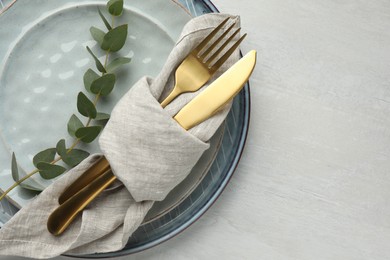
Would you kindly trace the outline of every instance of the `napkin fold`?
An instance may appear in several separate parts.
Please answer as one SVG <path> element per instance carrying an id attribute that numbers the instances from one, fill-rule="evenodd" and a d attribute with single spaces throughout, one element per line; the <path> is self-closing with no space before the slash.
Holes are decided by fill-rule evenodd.
<path id="1" fill-rule="evenodd" d="M 142 223 L 145 216 L 155 201 L 163 200 L 169 192 L 187 176 L 202 154 L 210 146 L 207 142 L 220 126 L 230 109 L 229 105 L 209 119 L 186 132 L 172 117 L 198 93 L 187 93 L 180 96 L 163 109 L 159 103 L 173 88 L 175 69 L 194 47 L 217 25 L 229 15 L 223 14 L 207 14 L 193 19 L 186 24 L 179 39 L 169 56 L 162 70 L 155 79 L 145 77 L 139 80 L 122 98 L 115 107 L 108 122 L 99 139 L 99 143 L 104 155 L 108 160 L 114 173 L 120 181 L 97 197 L 76 219 L 63 234 L 57 237 L 50 234 L 47 230 L 47 220 L 52 211 L 58 207 L 58 198 L 62 192 L 103 155 L 93 154 L 48 187 L 35 199 L 16 214 L 0 231 L 0 255 L 11 255 L 35 258 L 51 258 L 64 253 L 77 254 L 89 254 L 116 251 L 123 248 L 131 235 Z M 216 78 L 240 58 L 237 50 L 213 77 Z"/>

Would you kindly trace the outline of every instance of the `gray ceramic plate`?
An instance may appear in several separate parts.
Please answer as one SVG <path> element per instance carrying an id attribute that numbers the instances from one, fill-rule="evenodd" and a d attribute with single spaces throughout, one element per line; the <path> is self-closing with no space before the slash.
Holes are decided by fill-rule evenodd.
<path id="1" fill-rule="evenodd" d="M 183 183 L 170 193 L 166 200 L 156 204 L 147 217 L 146 222 L 132 235 L 126 247 L 118 252 L 78 257 L 91 257 L 91 258 L 125 255 L 143 250 L 165 241 L 183 230 L 197 219 L 213 204 L 227 183 L 238 163 L 245 141 L 249 121 L 249 86 L 247 85 L 234 101 L 232 109 L 228 116 L 225 124 L 213 138 L 211 148 Z M 140 71 L 141 76 L 145 73 L 154 76 L 159 70 L 186 20 L 189 19 L 187 12 L 190 12 L 194 16 L 218 10 L 208 1 L 181 0 L 179 5 L 171 0 L 134 1 L 137 5 L 148 5 L 146 14 L 139 17 L 141 19 L 136 22 L 147 26 L 148 23 L 156 32 L 149 41 L 150 47 L 162 46 L 160 41 L 166 39 L 163 48 L 166 56 L 155 54 L 139 58 L 137 65 L 149 64 L 147 71 Z M 10 30 L 6 34 L 0 29 L 0 38 L 14 34 L 14 40 L 7 42 L 0 42 L 0 57 L 3 61 L 0 73 L 0 98 L 6 103 L 12 98 L 4 98 L 5 93 L 11 94 L 4 90 L 4 83 L 15 80 L 10 72 L 20 71 L 20 67 L 25 66 L 24 62 L 27 56 L 18 57 L 18 51 L 33 47 L 39 50 L 41 46 L 35 45 L 34 37 L 53 36 L 53 32 L 42 35 L 42 29 L 49 27 L 60 38 L 63 34 L 57 32 L 73 26 L 64 26 L 64 28 L 50 27 L 58 19 L 74 20 L 75 17 L 69 17 L 69 11 L 58 16 L 58 11 L 62 12 L 76 5 L 74 1 L 45 1 L 44 7 L 48 9 L 34 14 L 29 26 L 21 26 L 19 30 Z M 46 65 L 50 65 L 51 71 L 45 71 L 45 65 L 39 70 L 39 76 L 27 69 L 37 66 L 32 59 L 29 65 L 24 68 L 32 76 L 44 79 L 46 77 L 53 77 L 53 75 L 60 79 L 61 88 L 74 86 L 68 82 L 62 83 L 67 80 L 75 80 L 74 96 L 78 92 L 82 75 L 77 75 L 77 72 L 71 73 L 70 70 L 54 71 L 53 65 L 63 60 L 61 67 L 69 63 L 73 66 L 90 66 L 91 61 L 73 61 L 66 58 L 71 53 L 70 57 L 82 57 L 85 53 L 75 54 L 77 46 L 88 43 L 88 39 L 79 39 L 80 31 L 77 37 L 69 37 L 69 41 L 63 41 L 63 45 L 53 46 L 54 51 L 50 55 L 45 53 L 52 47 L 46 46 L 40 55 L 38 52 L 36 58 L 43 54 L 41 59 L 46 59 Z M 12 128 L 9 128 L 7 133 L 2 129 L 3 147 L 0 144 L 0 160 L 3 160 L 0 165 L 9 165 L 9 155 L 11 150 L 16 150 L 18 141 L 21 146 L 30 143 L 34 138 L 28 137 L 29 140 L 20 141 L 20 136 L 14 135 L 14 143 L 10 145 Z M 18 29 L 17 17 L 21 17 L 20 22 L 31 15 L 31 9 L 18 7 L 23 2 L 23 6 L 34 1 L 19 1 L 0 17 L 0 22 L 5 15 L 11 16 L 14 11 L 12 25 Z M 14 97 L 16 103 L 27 99 L 27 103 L 44 101 L 51 102 L 49 98 L 42 99 L 42 94 L 52 91 L 48 87 L 40 86 L 31 87 L 30 94 L 22 99 Z M 89 15 L 88 25 L 99 23 L 92 18 L 92 13 L 95 14 L 95 10 L 89 10 L 93 6 L 103 1 L 77 1 L 78 11 L 83 19 Z M 10 197 L 15 200 L 28 201 L 35 194 L 18 189 Z M 4 186 L 9 186 L 12 181 L 9 168 L 0 169 L 0 177 Z M 9 218 L 16 210 L 8 203 L 2 204 L 8 214 L 3 214 L 0 207 L 0 222 Z M 74 111 L 60 112 L 40 106 L 40 108 L 34 108 L 37 113 L 50 111 L 60 118 L 63 113 L 68 115 Z M 4 104 L 0 115 L 8 116 L 7 120 L 21 120 L 16 114 L 4 113 Z M 132 17 L 136 17 L 134 13 L 142 13 L 142 7 L 128 6 L 127 12 L 134 12 Z M 124 77 L 124 82 L 134 82 L 136 79 L 133 71 Z M 52 131 L 54 135 L 66 136 L 62 125 Z M 127 49 L 129 55 L 142 55 L 142 50 L 132 51 Z M 4 127 L 5 118 L 0 118 L 0 127 Z M 31 160 L 31 154 L 25 157 L 26 164 Z M 150 62 L 158 64 L 150 70 Z M 39 144 L 45 147 L 52 144 L 52 140 L 48 144 Z M 11 104 L 7 109 L 14 109 L 16 107 Z M 146 32 L 142 25 L 139 32 Z M 118 99 L 124 92 L 118 92 Z M 1 55 L 1 50 L 9 50 Z M 64 94 L 65 96 L 72 95 L 72 92 Z M 51 21 L 47 27 L 45 25 L 47 21 Z M 80 41 L 75 43 L 70 38 Z M 27 129 L 16 124 L 16 127 Z M 57 91 L 48 96 L 56 95 Z M 110 108 L 110 104 L 107 105 L 107 109 Z M 22 109 L 22 112 L 30 110 Z M 111 105 L 115 104 L 115 99 Z"/>

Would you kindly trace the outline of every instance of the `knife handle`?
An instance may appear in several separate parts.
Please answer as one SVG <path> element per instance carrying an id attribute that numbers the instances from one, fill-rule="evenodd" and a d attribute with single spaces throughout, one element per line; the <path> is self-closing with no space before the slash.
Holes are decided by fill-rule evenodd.
<path id="1" fill-rule="evenodd" d="M 60 196 L 58 200 L 59 204 L 63 204 L 63 203 L 74 195 L 79 191 L 105 172 L 110 168 L 109 162 L 107 160 L 103 155 L 99 160 L 95 163 L 86 171 L 63 192 Z"/>
<path id="2" fill-rule="evenodd" d="M 80 212 L 106 188 L 109 186 L 117 179 L 110 169 L 99 176 L 93 181 L 89 184 L 80 190 L 62 204 L 50 215 L 47 223 L 47 227 L 50 233 L 57 236 L 63 233 L 65 230 L 72 222 Z"/>

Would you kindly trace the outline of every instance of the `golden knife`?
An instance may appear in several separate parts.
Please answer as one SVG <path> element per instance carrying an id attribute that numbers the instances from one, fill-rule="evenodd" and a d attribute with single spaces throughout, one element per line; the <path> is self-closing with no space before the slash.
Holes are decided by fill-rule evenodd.
<path id="1" fill-rule="evenodd" d="M 187 130 L 204 121 L 213 115 L 237 95 L 249 78 L 253 70 L 256 63 L 256 51 L 252 50 L 237 62 L 217 79 L 212 83 L 202 92 L 181 109 L 174 117 L 174 118 L 183 128 Z M 95 198 L 106 188 L 113 183 L 116 179 L 104 158 L 97 163 L 97 168 L 104 169 L 104 173 L 93 177 L 97 179 L 89 178 L 83 181 L 91 181 L 88 185 L 74 188 L 59 199 L 60 205 L 49 217 L 47 225 L 48 231 L 54 235 L 59 235 L 64 232 L 77 215 Z"/>
<path id="2" fill-rule="evenodd" d="M 256 61 L 256 51 L 252 50 L 242 58 L 212 83 L 202 92 L 181 109 L 178 114 L 173 117 L 183 128 L 187 130 L 204 121 L 213 115 L 230 101 L 237 95 L 249 78 L 254 68 Z"/>

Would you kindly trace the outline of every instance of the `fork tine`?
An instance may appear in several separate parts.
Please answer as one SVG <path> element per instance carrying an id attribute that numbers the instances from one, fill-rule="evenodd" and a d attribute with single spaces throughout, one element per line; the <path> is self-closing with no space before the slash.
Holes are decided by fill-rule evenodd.
<path id="1" fill-rule="evenodd" d="M 207 50 L 205 50 L 200 56 L 199 54 L 199 58 L 203 59 L 207 57 L 207 56 L 218 44 L 221 40 L 225 38 L 226 35 L 230 32 L 232 28 L 236 25 L 237 21 L 236 21 L 231 25 L 230 25 L 226 31 L 221 35 L 220 35 L 216 41 L 209 46 Z"/>
<path id="2" fill-rule="evenodd" d="M 214 63 L 214 64 L 210 69 L 214 71 L 218 70 L 221 66 L 230 56 L 240 44 L 246 36 L 247 35 L 246 33 L 242 36 L 241 36 L 239 40 L 233 45 L 230 48 L 219 60 Z"/>
<path id="3" fill-rule="evenodd" d="M 241 29 L 242 28 L 237 28 L 227 40 L 221 45 L 217 51 L 204 62 L 205 63 L 209 66 L 211 63 L 222 51 L 233 39 Z"/>
<path id="4" fill-rule="evenodd" d="M 203 40 L 194 50 L 195 53 L 199 53 L 215 35 L 226 23 L 230 18 L 231 17 L 229 17 L 224 20 L 214 29 L 206 36 Z"/>

